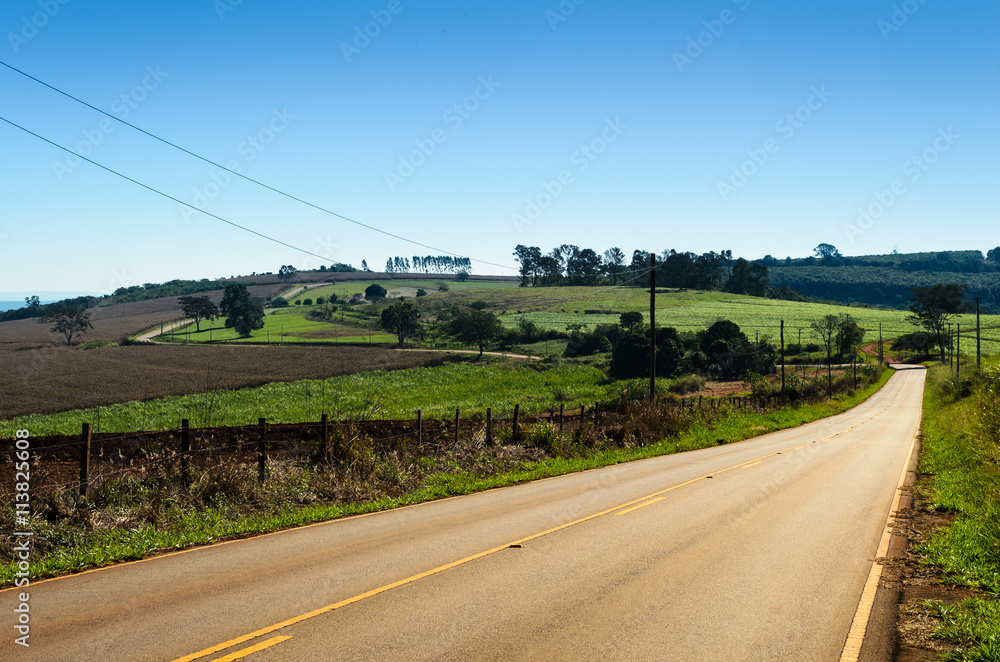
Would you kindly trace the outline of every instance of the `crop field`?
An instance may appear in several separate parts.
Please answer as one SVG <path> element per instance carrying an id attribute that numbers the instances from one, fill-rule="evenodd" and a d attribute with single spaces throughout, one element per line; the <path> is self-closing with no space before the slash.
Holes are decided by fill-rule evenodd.
<path id="1" fill-rule="evenodd" d="M 657 295 L 657 325 L 675 327 L 680 331 L 694 331 L 703 329 L 720 319 L 733 321 L 752 338 L 757 334 L 771 336 L 776 342 L 780 331 L 780 321 L 785 320 L 786 342 L 798 342 L 800 329 L 803 343 L 819 341 L 810 327 L 812 322 L 826 315 L 850 314 L 867 332 L 865 341 L 877 341 L 880 322 L 884 339 L 889 339 L 923 329 L 907 320 L 908 312 L 900 311 L 794 302 L 748 297 L 735 297 L 701 300 L 683 299 L 691 302 L 678 305 L 671 294 Z M 590 329 L 599 324 L 613 324 L 618 322 L 618 314 L 594 313 L 576 310 L 565 312 L 546 312 L 506 313 L 500 318 L 508 328 L 515 328 L 523 318 L 542 327 L 565 331 L 570 324 L 580 324 Z M 983 336 L 983 352 L 987 354 L 1000 354 L 1000 316 L 982 316 Z M 962 352 L 967 355 L 975 352 L 975 315 L 961 315 L 953 319 L 963 327 Z M 648 292 L 647 308 L 643 313 L 648 324 Z"/>
<path id="2" fill-rule="evenodd" d="M 396 336 L 376 329 L 306 319 L 310 307 L 295 307 L 267 310 L 264 328 L 254 331 L 250 338 L 241 338 L 234 330 L 225 328 L 225 320 L 202 321 L 200 331 L 196 333 L 194 324 L 170 332 L 165 337 L 176 342 L 195 342 L 199 343 L 222 342 L 282 344 L 295 343 L 373 344 L 396 343 Z"/>
<path id="3" fill-rule="evenodd" d="M 353 281 L 312 287 L 291 297 L 292 302 L 296 299 L 327 297 L 334 295 L 342 299 L 357 294 L 364 294 L 366 288 L 372 284 L 378 284 L 387 290 L 388 296 L 393 297 L 403 296 L 408 297 L 415 297 L 418 289 L 424 289 L 430 295 L 438 295 L 438 282 L 445 283 L 449 289 L 447 293 L 440 293 L 441 295 L 461 292 L 472 291 L 488 293 L 497 290 L 518 289 L 518 284 L 514 282 L 480 282 L 472 281 L 462 282 L 450 280 L 451 275 L 440 278 L 429 276 L 425 279 L 381 280 L 377 277 L 370 280 Z"/>
<path id="4" fill-rule="evenodd" d="M 450 418 L 458 407 L 465 417 L 492 407 L 495 416 L 509 416 L 516 402 L 525 414 L 545 411 L 562 403 L 569 405 L 589 404 L 606 396 L 605 376 L 598 368 L 568 364 L 543 371 L 531 366 L 492 363 L 476 365 L 466 362 L 441 366 L 392 371 L 379 370 L 322 379 L 268 384 L 236 390 L 223 390 L 84 409 L 49 415 L 23 416 L 0 423 L 0 435 L 10 435 L 14 429 L 29 428 L 34 436 L 79 433 L 82 422 L 100 423 L 100 432 L 121 432 L 175 428 L 183 417 L 191 420 L 194 426 L 254 424 L 261 416 L 276 424 L 318 420 L 324 411 L 336 419 L 382 418 L 389 419 L 414 419 L 419 408 L 427 418 Z M 402 354 L 406 356 L 436 356 L 429 353 Z"/>
<path id="5" fill-rule="evenodd" d="M 325 378 L 352 373 L 381 370 L 385 371 L 466 360 L 466 358 L 430 352 L 404 352 L 357 346 L 254 346 L 224 345 L 218 346 L 140 345 L 86 350 L 55 345 L 43 349 L 3 352 L 4 379 L 0 380 L 0 420 L 34 413 L 42 414 L 224 389 L 237 389 L 275 382 Z"/>

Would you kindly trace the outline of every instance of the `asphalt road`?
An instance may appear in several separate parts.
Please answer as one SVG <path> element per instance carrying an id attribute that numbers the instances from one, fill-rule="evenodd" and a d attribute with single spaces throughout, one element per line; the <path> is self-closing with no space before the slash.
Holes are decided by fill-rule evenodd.
<path id="1" fill-rule="evenodd" d="M 31 587 L 31 648 L 13 645 L 15 591 L 0 592 L 1 619 L 7 619 L 0 654 L 2 660 L 364 660 L 795 660 L 839 660 L 919 423 L 924 371 L 910 368 L 897 373 L 877 396 L 850 412 L 806 426 L 735 444 L 658 458 L 220 545 L 41 583 Z"/>

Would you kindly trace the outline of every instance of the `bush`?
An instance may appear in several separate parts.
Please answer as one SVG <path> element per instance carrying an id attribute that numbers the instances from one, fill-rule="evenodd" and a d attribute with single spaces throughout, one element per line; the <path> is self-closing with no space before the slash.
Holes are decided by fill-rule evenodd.
<path id="1" fill-rule="evenodd" d="M 270 307 L 275 308 L 282 308 L 290 306 L 290 304 L 287 300 L 282 297 L 274 297 L 270 302 Z"/>
<path id="2" fill-rule="evenodd" d="M 378 284 L 372 284 L 365 289 L 365 298 L 370 301 L 379 301 L 383 299 L 387 296 L 387 290 Z"/>
<path id="3" fill-rule="evenodd" d="M 418 289 L 416 293 L 416 297 L 422 297 L 427 295 L 427 294 L 426 290 L 422 289 Z"/>
<path id="4" fill-rule="evenodd" d="M 293 303 L 297 306 L 301 306 L 302 304 L 302 300 L 300 299 L 296 299 Z"/>
<path id="5" fill-rule="evenodd" d="M 458 271 L 454 279 L 459 282 L 464 282 L 468 281 L 469 277 L 469 273 L 465 271 Z"/>
<path id="6" fill-rule="evenodd" d="M 313 305 L 313 301 L 311 298 L 307 298 L 303 300 L 303 305 L 308 306 L 309 306 Z"/>
<path id="7" fill-rule="evenodd" d="M 319 297 L 315 300 L 317 305 L 322 305 L 326 302 L 326 298 L 324 297 Z"/>
<path id="8" fill-rule="evenodd" d="M 78 347 L 81 350 L 99 349 L 100 348 L 119 346 L 116 342 L 106 339 L 94 339 L 92 340 L 86 341 L 79 344 Z"/>
<path id="9" fill-rule="evenodd" d="M 438 292 L 448 292 L 450 288 L 446 282 L 442 281 L 438 281 L 436 284 Z"/>
<path id="10" fill-rule="evenodd" d="M 670 381 L 667 386 L 667 390 L 672 393 L 680 395 L 685 395 L 697 392 L 704 388 L 706 381 L 702 376 L 695 374 L 690 374 Z"/>

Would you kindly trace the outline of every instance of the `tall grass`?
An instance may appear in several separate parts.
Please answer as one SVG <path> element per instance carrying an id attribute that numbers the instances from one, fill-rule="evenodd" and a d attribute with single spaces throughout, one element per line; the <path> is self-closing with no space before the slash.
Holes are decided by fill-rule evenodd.
<path id="1" fill-rule="evenodd" d="M 1000 594 L 1000 365 L 993 363 L 978 374 L 974 373 L 958 382 L 946 366 L 936 366 L 929 369 L 923 423 L 922 471 L 934 475 L 927 494 L 932 507 L 957 513 L 957 519 L 945 530 L 936 534 L 917 549 L 927 562 L 942 567 L 949 581 L 987 591 L 993 598 L 977 597 L 952 605 L 935 604 L 943 622 L 939 636 L 959 641 L 963 646 L 946 659 L 959 661 L 988 660 L 1000 661 L 1000 608 L 994 597 Z"/>

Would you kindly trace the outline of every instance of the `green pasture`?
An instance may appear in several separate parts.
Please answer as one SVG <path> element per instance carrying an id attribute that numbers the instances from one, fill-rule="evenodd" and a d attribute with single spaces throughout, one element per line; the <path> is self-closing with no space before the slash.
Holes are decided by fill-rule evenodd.
<path id="1" fill-rule="evenodd" d="M 168 332 L 164 337 L 176 342 L 208 343 L 213 342 L 242 342 L 275 344 L 290 343 L 311 343 L 378 344 L 396 342 L 396 336 L 372 327 L 370 337 L 368 328 L 351 325 L 312 320 L 305 318 L 312 307 L 296 306 L 287 308 L 266 310 L 264 328 L 254 331 L 250 338 L 241 338 L 233 329 L 225 328 L 225 319 L 202 321 L 198 332 L 193 324 Z"/>
<path id="2" fill-rule="evenodd" d="M 273 423 L 291 423 L 318 420 L 324 411 L 335 419 L 379 418 L 390 419 L 414 418 L 420 409 L 425 417 L 450 418 L 458 407 L 466 417 L 492 407 L 495 416 L 509 416 L 517 403 L 525 414 L 542 412 L 561 404 L 576 405 L 604 399 L 607 388 L 605 375 L 596 368 L 580 365 L 566 365 L 543 370 L 535 366 L 489 362 L 484 364 L 458 363 L 439 367 L 362 373 L 319 380 L 273 383 L 259 387 L 171 397 L 47 415 L 31 415 L 0 423 L 0 434 L 11 436 L 16 429 L 29 429 L 32 435 L 78 434 L 83 422 L 92 422 L 98 432 L 122 432 L 176 428 L 184 417 L 197 427 L 255 424 L 261 416 Z"/>

